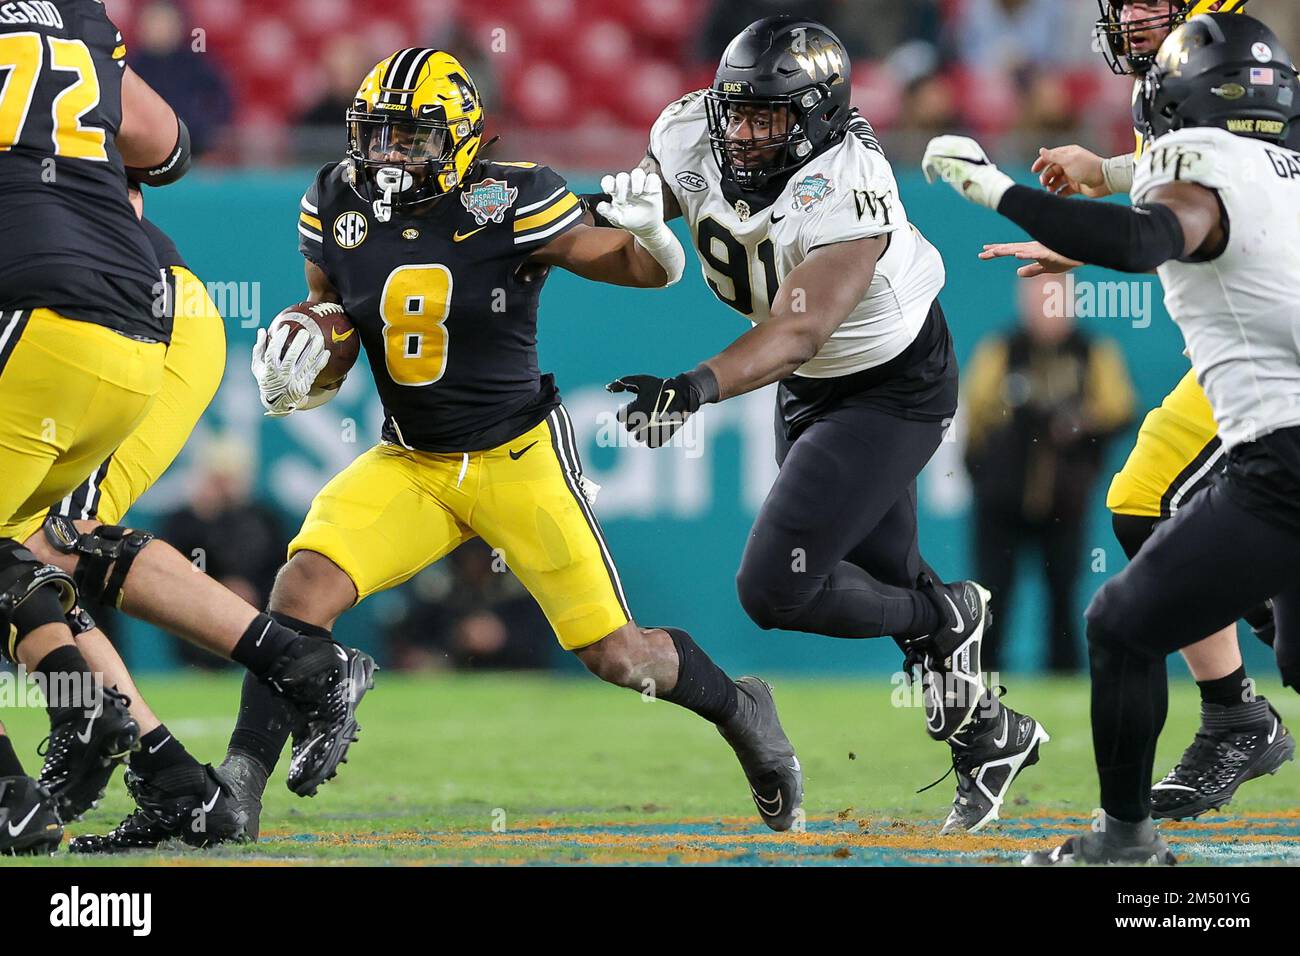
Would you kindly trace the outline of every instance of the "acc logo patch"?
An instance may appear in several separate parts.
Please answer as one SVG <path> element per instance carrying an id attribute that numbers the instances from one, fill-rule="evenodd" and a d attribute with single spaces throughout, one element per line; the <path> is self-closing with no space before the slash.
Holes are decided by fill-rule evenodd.
<path id="1" fill-rule="evenodd" d="M 684 171 L 677 174 L 676 181 L 686 190 L 692 192 L 697 192 L 704 191 L 707 187 L 707 182 L 701 174 L 690 171 Z"/>
<path id="2" fill-rule="evenodd" d="M 354 211 L 348 211 L 337 217 L 333 226 L 334 238 L 339 246 L 346 249 L 351 249 L 360 245 L 367 236 L 367 221 L 363 215 Z"/>
<path id="3" fill-rule="evenodd" d="M 792 208 L 807 212 L 818 205 L 835 190 L 828 177 L 820 173 L 805 177 L 793 186 L 793 197 Z"/>
<path id="4" fill-rule="evenodd" d="M 510 186 L 505 182 L 487 178 L 464 189 L 460 197 L 463 205 L 474 218 L 477 225 L 484 226 L 489 222 L 502 223 L 505 211 L 514 203 L 519 189 Z"/>

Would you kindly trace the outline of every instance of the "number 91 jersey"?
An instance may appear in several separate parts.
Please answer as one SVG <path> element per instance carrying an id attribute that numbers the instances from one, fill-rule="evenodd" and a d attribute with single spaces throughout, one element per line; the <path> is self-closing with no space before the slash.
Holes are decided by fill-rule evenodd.
<path id="1" fill-rule="evenodd" d="M 581 222 L 582 206 L 561 177 L 549 168 L 528 163 L 480 162 L 460 188 L 430 204 L 423 213 L 377 221 L 370 206 L 348 184 L 348 163 L 326 165 L 303 197 L 298 226 L 301 253 L 323 269 L 356 327 L 385 407 L 384 440 L 409 448 L 434 453 L 461 453 L 493 448 L 536 426 L 560 401 L 552 376 L 539 373 L 536 346 L 537 305 L 548 269 L 524 264 L 530 254 Z"/>
<path id="2" fill-rule="evenodd" d="M 837 378 L 880 365 L 901 354 L 918 336 L 946 279 L 939 252 L 908 222 L 891 169 L 866 119 L 855 116 L 844 139 L 795 170 L 775 196 L 724 190 L 721 171 L 711 149 L 703 89 L 670 105 L 651 128 L 649 151 L 688 222 L 705 279 L 719 299 L 757 324 L 767 320 L 780 283 L 819 246 L 884 235 L 890 240 L 866 295 L 813 359 L 795 373 L 808 378 Z"/>

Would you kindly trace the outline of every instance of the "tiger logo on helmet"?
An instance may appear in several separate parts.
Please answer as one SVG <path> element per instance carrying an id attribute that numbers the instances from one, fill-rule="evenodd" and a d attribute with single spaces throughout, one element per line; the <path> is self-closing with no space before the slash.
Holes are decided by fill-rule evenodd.
<path id="1" fill-rule="evenodd" d="M 377 221 L 387 222 L 393 214 L 408 215 L 452 192 L 467 178 L 480 147 L 484 125 L 483 103 L 468 72 L 453 55 L 433 48 L 406 48 L 380 61 L 362 81 L 351 109 L 347 110 L 349 182 L 360 197 L 372 204 Z"/>
<path id="2" fill-rule="evenodd" d="M 1101 15 L 1094 26 L 1094 49 L 1103 55 L 1113 72 L 1119 75 L 1143 75 L 1150 69 L 1161 43 L 1177 27 L 1191 18 L 1209 13 L 1243 13 L 1248 0 L 1158 0 L 1154 2 L 1136 3 L 1132 0 L 1097 0 Z M 1164 7 L 1166 11 L 1148 16 L 1136 16 L 1126 22 L 1123 17 L 1124 6 L 1139 6 L 1146 8 Z M 1146 49 L 1135 48 L 1135 39 L 1150 34 L 1150 40 L 1142 44 Z"/>

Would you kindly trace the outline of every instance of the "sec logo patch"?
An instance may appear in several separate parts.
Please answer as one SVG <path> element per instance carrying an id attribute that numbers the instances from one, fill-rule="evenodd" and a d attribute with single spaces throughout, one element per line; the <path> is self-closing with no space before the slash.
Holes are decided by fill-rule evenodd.
<path id="1" fill-rule="evenodd" d="M 342 214 L 336 219 L 333 228 L 334 238 L 339 246 L 346 249 L 351 249 L 360 245 L 366 237 L 367 231 L 367 222 L 364 216 L 354 210 Z"/>

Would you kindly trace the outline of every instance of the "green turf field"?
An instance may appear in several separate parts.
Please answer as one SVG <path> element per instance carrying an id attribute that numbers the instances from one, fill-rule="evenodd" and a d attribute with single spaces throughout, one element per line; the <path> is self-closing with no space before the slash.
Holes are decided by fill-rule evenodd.
<path id="1" fill-rule="evenodd" d="M 926 738 L 919 710 L 892 706 L 888 681 L 773 680 L 783 719 L 806 769 L 805 832 L 774 835 L 758 824 L 743 777 L 729 750 L 713 729 L 685 711 L 581 678 L 453 676 L 409 677 L 383 673 L 359 712 L 363 730 L 349 762 L 315 799 L 297 799 L 273 777 L 260 842 L 253 846 L 131 855 L 108 863 L 378 864 L 536 863 L 931 864 L 1012 862 L 1086 820 L 1097 799 L 1087 724 L 1087 682 L 1015 679 L 1007 703 L 1037 716 L 1053 736 L 1041 762 L 1023 775 L 1000 821 L 981 834 L 939 838 L 936 832 L 954 792 L 951 779 L 920 795 L 913 792 L 947 770 L 947 749 Z M 1247 784 L 1227 811 L 1167 828 L 1171 842 L 1187 863 L 1300 863 L 1300 766 L 1289 764 L 1276 776 Z M 238 678 L 183 677 L 141 682 L 155 709 L 200 759 L 216 762 L 223 752 L 238 694 Z M 1175 684 L 1157 768 L 1162 773 L 1191 738 L 1197 712 L 1194 685 Z M 32 773 L 40 767 L 33 750 L 45 731 L 44 711 L 25 709 L 2 714 Z M 100 807 L 68 830 L 72 835 L 110 828 L 130 807 L 119 773 Z M 1300 727 L 1300 698 L 1275 686 L 1261 686 L 1293 727 Z M 89 862 L 62 852 L 43 866 Z"/>

